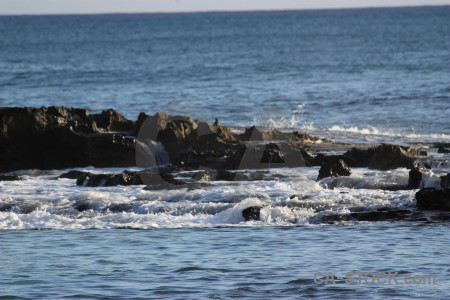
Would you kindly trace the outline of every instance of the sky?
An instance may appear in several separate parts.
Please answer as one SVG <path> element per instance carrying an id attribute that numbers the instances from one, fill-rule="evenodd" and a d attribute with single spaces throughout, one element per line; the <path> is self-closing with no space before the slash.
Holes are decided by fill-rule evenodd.
<path id="1" fill-rule="evenodd" d="M 340 1 L 332 0 L 0 0 L 0 15 L 21 14 L 64 14 L 71 13 L 75 14 L 82 13 L 121 13 L 144 12 L 181 12 L 204 11 L 257 10 L 296 9 L 337 8 L 362 7 L 405 6 L 436 5 L 450 5 L 450 0 L 338 0 Z"/>

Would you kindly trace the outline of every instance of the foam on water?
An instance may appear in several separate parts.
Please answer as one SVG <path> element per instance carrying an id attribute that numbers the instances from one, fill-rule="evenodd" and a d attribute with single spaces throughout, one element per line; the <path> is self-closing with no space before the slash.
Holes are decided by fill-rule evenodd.
<path id="1" fill-rule="evenodd" d="M 271 180 L 243 182 L 210 182 L 212 186 L 202 187 L 197 189 L 145 190 L 143 186 L 85 187 L 77 186 L 73 179 L 55 179 L 62 171 L 53 171 L 49 174 L 39 176 L 33 175 L 23 175 L 27 180 L 11 182 L 0 182 L 0 229 L 29 229 L 34 228 L 47 229 L 123 228 L 121 227 L 140 228 L 215 227 L 220 226 L 291 226 L 320 223 L 320 216 L 343 213 L 354 208 L 373 210 L 385 208 L 406 208 L 414 206 L 414 191 L 399 191 L 393 192 L 380 189 L 387 185 L 407 184 L 408 170 L 401 169 L 385 172 L 354 168 L 351 177 L 329 178 L 316 182 L 318 167 L 311 168 L 271 169 L 269 174 L 278 176 Z M 252 206 L 261 206 L 261 221 L 245 222 L 241 210 Z M 430 171 L 423 184 L 427 186 L 437 186 L 440 173 L 435 174 Z M 99 173 L 113 170 L 119 173 L 123 169 L 95 169 Z"/>

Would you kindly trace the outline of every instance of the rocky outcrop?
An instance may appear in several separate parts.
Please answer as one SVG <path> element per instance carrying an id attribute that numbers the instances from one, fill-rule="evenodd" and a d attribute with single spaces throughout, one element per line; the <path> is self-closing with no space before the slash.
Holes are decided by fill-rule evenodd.
<path id="1" fill-rule="evenodd" d="M 351 171 L 345 162 L 341 159 L 331 159 L 325 162 L 324 162 L 319 171 L 319 174 L 317 180 L 320 180 L 327 177 L 349 176 L 351 175 Z"/>
<path id="2" fill-rule="evenodd" d="M 415 159 L 416 156 L 426 156 L 429 154 L 425 151 L 419 150 L 413 148 L 396 145 L 386 144 L 383 144 L 375 146 L 364 149 L 353 148 L 342 155 L 328 156 L 320 154 L 312 159 L 311 164 L 316 166 L 320 166 L 328 160 L 333 159 L 341 159 L 350 167 L 367 167 L 371 169 L 387 170 L 399 168 L 404 168 L 413 169 L 418 167 L 418 164 Z"/>
<path id="3" fill-rule="evenodd" d="M 440 189 L 432 188 L 425 188 L 421 189 L 417 192 L 415 196 L 417 204 L 417 208 L 423 210 L 435 210 L 450 211 L 450 173 L 445 176 L 441 177 L 440 185 Z"/>
<path id="4" fill-rule="evenodd" d="M 0 108 L 0 173 L 20 169 L 58 169 L 90 166 L 99 167 L 125 167 L 137 165 L 144 168 L 155 167 L 155 163 L 147 164 L 145 147 L 141 149 L 141 145 L 147 145 L 151 142 L 162 146 L 167 154 L 172 166 L 191 169 L 207 168 L 216 170 L 237 169 L 252 169 L 308 166 L 312 165 L 321 166 L 331 159 L 338 161 L 340 159 L 350 167 L 366 167 L 386 170 L 401 167 L 412 169 L 418 165 L 415 160 L 416 155 L 426 155 L 426 152 L 400 146 L 383 144 L 365 149 L 353 148 L 342 155 L 332 156 L 318 155 L 314 158 L 303 149 L 307 143 L 316 144 L 329 141 L 298 132 L 287 133 L 276 130 L 264 132 L 255 127 L 248 128 L 243 134 L 237 135 L 217 120 L 212 125 L 184 116 L 171 116 L 160 112 L 152 116 L 141 113 L 136 121 L 129 120 L 113 110 L 106 110 L 98 114 L 90 114 L 87 110 L 63 107 L 17 108 Z M 334 176 L 330 168 L 328 176 Z M 150 153 L 156 155 L 154 149 Z"/>
<path id="5" fill-rule="evenodd" d="M 109 112 L 91 116 L 87 110 L 62 107 L 34 108 L 11 108 L 0 108 L 0 172 L 22 169 L 53 169 L 88 166 L 90 165 L 98 167 L 127 166 L 134 165 L 134 139 L 125 136 L 120 134 L 106 133 L 107 128 L 115 128 L 121 124 L 128 123 L 126 127 L 130 128 L 130 121 L 126 122 L 118 113 Z M 103 121 L 102 115 L 110 114 L 109 123 Z M 101 126 L 106 126 L 105 128 L 99 127 L 95 121 L 99 121 Z"/>

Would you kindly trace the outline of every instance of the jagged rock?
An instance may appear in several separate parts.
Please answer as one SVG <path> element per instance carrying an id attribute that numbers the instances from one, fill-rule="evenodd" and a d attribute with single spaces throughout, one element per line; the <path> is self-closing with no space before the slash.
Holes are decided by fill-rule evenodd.
<path id="1" fill-rule="evenodd" d="M 131 166 L 135 164 L 135 148 L 134 139 L 118 134 L 104 133 L 105 129 L 99 129 L 95 121 L 91 120 L 88 110 L 62 107 L 23 108 L 3 107 L 0 111 L 0 172 L 22 169 L 55 169 L 75 167 L 92 166 L 98 167 Z"/>
<path id="2" fill-rule="evenodd" d="M 263 139 L 263 132 L 262 132 L 257 128 L 254 126 L 251 127 L 246 129 L 244 133 L 238 136 L 240 140 L 245 141 L 262 141 Z"/>
<path id="3" fill-rule="evenodd" d="M 404 147 L 396 145 L 383 144 L 376 147 L 373 154 L 368 167 L 372 169 L 376 169 L 385 170 L 394 169 L 402 167 L 410 169 L 416 168 L 417 164 L 414 158 L 415 156 L 426 155 L 428 153 L 407 147 Z"/>
<path id="4" fill-rule="evenodd" d="M 408 147 L 386 144 L 381 144 L 381 145 L 369 147 L 368 149 L 361 149 L 353 148 L 341 155 L 326 156 L 322 154 L 319 154 L 311 160 L 311 164 L 315 166 L 320 166 L 325 162 L 331 159 L 341 159 L 350 167 L 367 167 L 371 169 L 389 170 L 403 167 L 404 168 L 413 169 L 419 166 L 418 165 L 414 157 L 419 156 L 425 156 L 429 154 L 425 151 L 419 150 Z"/>
<path id="5" fill-rule="evenodd" d="M 169 156 L 171 164 L 178 166 L 198 168 L 200 165 L 206 167 L 214 166 L 219 167 L 223 162 L 223 157 L 232 153 L 240 143 L 228 127 L 222 125 L 217 121 L 211 126 L 204 122 L 181 116 L 170 116 L 162 113 L 158 113 L 142 121 L 145 115 L 140 115 L 137 124 L 142 123 L 139 131 L 138 140 L 148 139 L 162 143 Z"/>
<path id="6" fill-rule="evenodd" d="M 260 221 L 260 215 L 261 207 L 257 206 L 253 206 L 247 208 L 242 211 L 242 216 L 244 217 L 245 221 L 255 220 L 256 221 Z"/>
<path id="7" fill-rule="evenodd" d="M 319 171 L 319 174 L 317 180 L 320 180 L 327 177 L 349 176 L 351 175 L 351 171 L 345 162 L 341 159 L 336 160 L 335 158 L 323 163 Z"/>
<path id="8" fill-rule="evenodd" d="M 122 132 L 126 132 L 131 131 L 134 127 L 134 122 L 127 119 L 120 114 L 116 111 L 112 109 L 107 110 L 103 111 L 99 114 L 94 114 L 88 118 L 96 123 L 97 127 L 103 129 L 107 132 L 116 131 Z"/>
<path id="9" fill-rule="evenodd" d="M 420 186 L 422 179 L 423 175 L 419 168 L 414 168 L 409 171 L 409 175 L 408 184 L 406 188 L 407 189 L 418 189 Z"/>
<path id="10" fill-rule="evenodd" d="M 425 188 L 418 191 L 415 196 L 417 203 L 417 208 L 423 210 L 437 210 L 450 211 L 450 195 L 449 190 L 443 191 L 445 190 L 440 190 L 432 188 Z"/>
<path id="11" fill-rule="evenodd" d="M 0 181 L 19 181 L 24 180 L 26 179 L 22 177 L 17 175 L 0 175 Z"/>
<path id="12" fill-rule="evenodd" d="M 292 133 L 282 132 L 276 129 L 270 131 L 264 132 L 260 130 L 257 127 L 253 126 L 246 129 L 244 133 L 238 136 L 239 139 L 243 141 L 294 141 L 306 143 L 315 143 L 320 141 L 324 141 L 331 142 L 331 141 L 325 139 L 321 139 L 307 134 L 296 131 Z"/>

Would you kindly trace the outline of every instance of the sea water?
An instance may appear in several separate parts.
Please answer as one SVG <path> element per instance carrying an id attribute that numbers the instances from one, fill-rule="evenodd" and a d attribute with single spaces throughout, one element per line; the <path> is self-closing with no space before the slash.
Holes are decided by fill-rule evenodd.
<path id="1" fill-rule="evenodd" d="M 445 299 L 450 297 L 449 222 L 344 222 L 327 226 L 323 221 L 327 216 L 345 214 L 355 210 L 410 209 L 415 207 L 414 191 L 387 191 L 380 189 L 388 184 L 406 185 L 409 170 L 401 169 L 384 172 L 353 167 L 350 178 L 316 181 L 318 168 L 267 169 L 263 181 L 211 182 L 211 186 L 191 190 L 183 189 L 152 191 L 139 186 L 93 187 L 76 186 L 75 180 L 58 178 L 65 170 L 20 170 L 12 173 L 25 177 L 24 181 L 0 182 L 0 298 L 51 299 L 185 299 L 274 298 L 425 299 Z M 176 14 L 28 16 L 0 16 L 0 106 L 38 106 L 60 105 L 86 108 L 95 113 L 111 107 L 133 120 L 141 111 L 152 114 L 158 111 L 187 115 L 211 123 L 216 118 L 239 133 L 246 126 L 255 125 L 282 130 L 298 130 L 344 143 L 373 144 L 385 142 L 425 148 L 439 163 L 425 173 L 424 186 L 437 187 L 440 176 L 449 172 L 449 155 L 438 153 L 433 143 L 450 142 L 450 39 L 450 6 L 438 7 L 270 12 L 231 12 Z M 358 280 L 357 272 L 374 273 L 398 273 L 397 280 L 389 283 L 371 282 L 371 276 Z M 255 205 L 262 206 L 261 221 L 244 222 L 241 209 Z M 355 281 L 351 284 L 342 279 L 323 284 L 318 272 L 325 276 L 330 272 L 338 277 L 352 271 Z M 433 284 L 417 284 L 401 281 L 407 276 L 436 276 Z M 99 169 L 88 167 L 76 169 L 97 173 L 120 173 L 124 168 Z M 84 205 L 90 208 L 80 212 L 75 208 Z"/>

